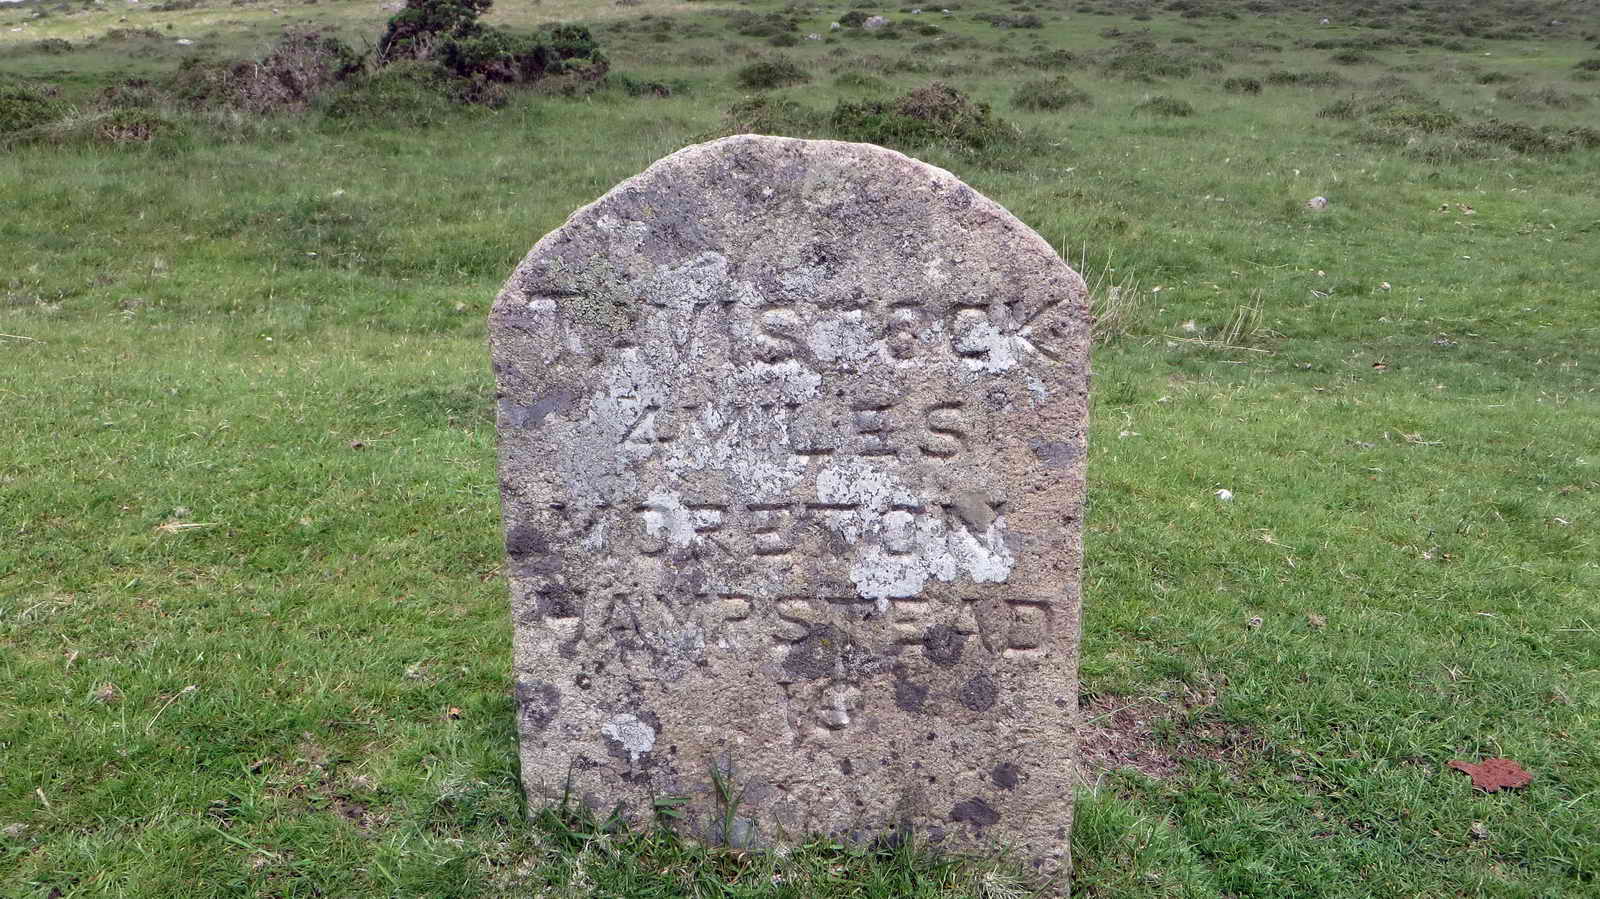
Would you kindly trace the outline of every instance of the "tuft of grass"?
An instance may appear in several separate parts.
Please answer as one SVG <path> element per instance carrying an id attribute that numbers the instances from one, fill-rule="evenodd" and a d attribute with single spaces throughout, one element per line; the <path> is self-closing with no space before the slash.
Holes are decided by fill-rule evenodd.
<path id="1" fill-rule="evenodd" d="M 833 80 L 834 87 L 844 90 L 875 92 L 887 91 L 889 87 L 888 82 L 877 76 L 857 71 L 846 71 L 836 76 Z"/>

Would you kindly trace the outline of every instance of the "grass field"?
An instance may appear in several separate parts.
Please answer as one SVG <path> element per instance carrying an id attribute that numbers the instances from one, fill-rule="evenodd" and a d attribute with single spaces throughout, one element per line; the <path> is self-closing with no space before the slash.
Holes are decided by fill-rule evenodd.
<path id="1" fill-rule="evenodd" d="M 332 99 L 267 118 L 163 107 L 153 140 L 108 142 L 78 128 L 0 147 L 0 896 L 1022 896 L 1029 890 L 1003 861 L 940 859 L 911 846 L 877 852 L 821 840 L 777 857 L 685 845 L 642 821 L 627 831 L 558 810 L 524 816 L 518 784 L 484 316 L 497 287 L 535 240 L 576 208 L 674 148 L 755 122 L 798 136 L 862 136 L 849 110 L 940 81 L 989 106 L 1002 123 L 979 138 L 905 136 L 896 146 L 951 170 L 1013 210 L 1097 283 L 1105 334 L 1096 350 L 1082 665 L 1090 768 L 1078 800 L 1073 891 L 1086 897 L 1600 896 L 1600 21 L 1591 4 L 1345 3 L 964 2 L 949 13 L 859 5 L 895 20 L 886 32 L 829 28 L 847 5 L 500 3 L 490 19 L 511 27 L 586 20 L 612 61 L 595 91 L 517 91 L 500 108 L 366 105 L 337 117 Z M 261 58 L 286 25 L 315 25 L 365 47 L 391 14 L 374 3 L 106 3 L 0 4 L 0 80 L 53 84 L 64 115 L 88 121 L 105 86 L 173 71 L 187 56 Z M 1446 762 L 1513 757 L 1535 775 L 1528 788 L 1485 795 Z M 741 86 L 737 72 L 781 54 L 809 80 L 772 90 Z"/>

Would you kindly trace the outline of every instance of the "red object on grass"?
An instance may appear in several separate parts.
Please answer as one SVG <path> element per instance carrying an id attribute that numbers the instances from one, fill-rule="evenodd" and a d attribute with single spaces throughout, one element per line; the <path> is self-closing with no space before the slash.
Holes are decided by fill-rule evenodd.
<path id="1" fill-rule="evenodd" d="M 1456 760 L 1447 763 L 1447 767 L 1467 773 L 1471 777 L 1474 786 L 1486 792 L 1495 792 L 1503 788 L 1521 788 L 1531 783 L 1533 776 L 1515 760 L 1504 758 L 1489 758 L 1477 764 Z"/>

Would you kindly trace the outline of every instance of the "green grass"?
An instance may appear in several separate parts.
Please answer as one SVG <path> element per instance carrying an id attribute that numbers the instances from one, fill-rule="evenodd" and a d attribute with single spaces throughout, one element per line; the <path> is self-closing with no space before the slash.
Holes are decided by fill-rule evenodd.
<path id="1" fill-rule="evenodd" d="M 1600 22 L 1430 6 L 1380 13 L 1336 6 L 1325 28 L 1299 11 L 1222 17 L 1171 10 L 978 3 L 947 17 L 898 13 L 897 39 L 827 29 L 842 11 L 797 13 L 800 42 L 782 51 L 813 80 L 764 94 L 811 111 L 795 127 L 823 129 L 837 103 L 885 103 L 937 79 L 990 106 L 1022 138 L 975 154 L 939 141 L 904 148 L 956 172 L 1037 229 L 1087 274 L 1125 285 L 1126 318 L 1096 353 L 1082 661 L 1086 699 L 1161 699 L 1173 709 L 1156 746 L 1187 756 L 1171 779 L 1104 772 L 1079 794 L 1074 888 L 1081 896 L 1590 896 L 1600 889 L 1600 396 L 1599 148 L 1521 152 L 1483 125 L 1495 119 L 1563 130 L 1588 124 L 1600 87 L 1581 78 Z M 0 147 L 0 402 L 8 430 L 0 462 L 0 895 L 1009 896 L 1019 891 L 1004 862 L 937 859 L 913 847 L 875 851 L 817 841 L 778 858 L 688 846 L 643 821 L 627 832 L 568 810 L 524 816 L 518 788 L 484 316 L 496 288 L 534 241 L 585 202 L 679 146 L 719 133 L 742 90 L 732 73 L 774 52 L 740 20 L 698 3 L 597 7 L 597 33 L 620 77 L 672 86 L 667 99 L 613 87 L 573 99 L 519 93 L 502 109 L 445 109 L 430 128 L 308 114 L 249 122 L 173 109 L 181 135 L 132 146 L 77 139 Z M 282 20 L 318 19 L 358 45 L 384 24 L 369 3 L 270 8 L 216 3 L 174 12 L 0 6 L 0 72 L 53 82 L 80 112 L 111 79 L 170 71 L 187 50 L 41 52 L 24 41 L 171 22 L 215 33 L 209 53 L 262 55 Z M 1536 775 L 1528 789 L 1485 796 L 1445 762 L 1514 757 Z M 1094 101 L 1054 110 L 1016 101 L 1020 83 L 1063 76 Z M 497 10 L 499 23 L 526 27 L 582 8 L 549 1 Z M 1200 734 L 1229 734 L 1239 748 L 1221 762 L 1186 750 Z M 1191 105 L 1181 119 L 1132 113 L 1155 96 Z M 1038 15 L 1043 28 L 998 28 L 978 15 Z M 1378 108 L 1403 87 L 1431 102 Z M 1262 81 L 1260 94 L 1225 90 L 1229 77 Z M 1315 114 L 1346 99 L 1356 119 Z"/>

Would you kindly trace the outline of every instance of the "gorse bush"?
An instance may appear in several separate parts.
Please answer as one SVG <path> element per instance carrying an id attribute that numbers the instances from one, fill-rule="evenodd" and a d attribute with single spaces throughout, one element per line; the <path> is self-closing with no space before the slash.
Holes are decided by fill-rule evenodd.
<path id="1" fill-rule="evenodd" d="M 416 60 L 399 60 L 359 79 L 353 79 L 328 96 L 323 108 L 324 114 L 332 124 L 351 126 L 381 125 L 412 128 L 425 128 L 441 124 L 457 115 L 457 109 L 465 100 L 458 92 L 459 83 L 437 64 Z"/>
<path id="2" fill-rule="evenodd" d="M 1157 95 L 1139 104 L 1134 107 L 1134 112 L 1138 113 L 1168 117 L 1189 117 L 1195 115 L 1195 109 L 1191 104 L 1184 100 L 1163 95 Z"/>
<path id="3" fill-rule="evenodd" d="M 1032 54 L 1024 58 L 1020 61 L 1024 66 L 1047 71 L 1057 71 L 1081 65 L 1082 61 L 1075 54 L 1063 49 L 1055 49 Z"/>
<path id="4" fill-rule="evenodd" d="M 1187 78 L 1193 74 L 1196 65 L 1187 58 L 1170 52 L 1164 52 L 1144 43 L 1134 43 L 1112 56 L 1106 64 L 1107 71 L 1128 80 L 1148 82 L 1164 78 Z"/>
<path id="5" fill-rule="evenodd" d="M 740 101 L 728 110 L 722 133 L 752 132 L 800 137 L 827 138 L 875 143 L 912 153 L 937 148 L 962 155 L 982 165 L 1001 168 L 1014 165 L 1020 155 L 1031 148 L 1018 128 L 994 115 L 989 105 L 975 102 L 955 88 L 936 82 L 888 101 L 839 102 L 831 113 L 823 114 L 793 100 L 759 96 Z"/>
<path id="6" fill-rule="evenodd" d="M 811 80 L 810 74 L 789 58 L 782 56 L 777 56 L 750 64 L 738 70 L 734 78 L 740 86 L 750 89 L 769 89 L 807 82 Z"/>
<path id="7" fill-rule="evenodd" d="M 386 65 L 402 60 L 435 60 L 456 77 L 500 84 L 526 83 L 553 76 L 571 76 L 594 81 L 606 75 L 608 62 L 588 29 L 578 25 L 555 25 L 528 36 L 481 24 L 478 18 L 492 6 L 492 0 L 407 0 L 405 8 L 391 18 L 374 54 L 378 65 Z M 467 91 L 462 96 L 471 98 L 475 92 Z"/>
<path id="8" fill-rule="evenodd" d="M 974 20 L 986 23 L 998 28 L 1023 29 L 1038 29 L 1043 27 L 1044 23 L 1039 15 L 1029 14 L 1010 15 L 987 13 L 981 13 L 973 16 Z"/>
<path id="9" fill-rule="evenodd" d="M 362 70 L 362 59 L 350 47 L 336 38 L 323 36 L 316 32 L 296 32 L 285 36 L 261 62 L 206 60 L 202 58 L 187 58 L 164 86 L 175 100 L 191 106 L 220 106 L 257 114 L 304 108 L 320 91 Z"/>
<path id="10" fill-rule="evenodd" d="M 472 37 L 484 28 L 478 22 L 481 15 L 492 7 L 492 0 L 407 0 L 405 7 L 390 19 L 376 49 L 377 60 L 381 64 L 403 59 L 430 59 L 438 45 L 448 40 Z"/>
<path id="11" fill-rule="evenodd" d="M 45 90 L 20 81 L 0 82 L 0 138 L 46 124 L 60 117 L 67 109 L 67 105 L 47 94 Z"/>
<path id="12" fill-rule="evenodd" d="M 1265 80 L 1267 84 L 1281 86 L 1326 87 L 1342 85 L 1345 81 L 1335 73 L 1323 71 L 1305 72 L 1273 71 L 1267 74 Z"/>
<path id="13" fill-rule="evenodd" d="M 829 118 L 829 125 L 837 134 L 848 139 L 882 144 L 904 149 L 938 146 L 993 164 L 1003 163 L 1005 156 L 1019 148 L 1022 142 L 1021 130 L 994 115 L 988 104 L 975 102 L 958 90 L 941 82 L 935 82 L 888 102 L 839 103 Z"/>
<path id="14" fill-rule="evenodd" d="M 608 66 L 589 30 L 577 25 L 557 25 L 548 30 L 529 35 L 519 35 L 501 29 L 485 28 L 472 35 L 443 41 L 436 52 L 436 59 L 455 77 L 470 79 L 476 78 L 498 83 L 527 83 L 554 76 L 573 76 L 583 80 L 595 80 L 605 76 Z"/>
<path id="15" fill-rule="evenodd" d="M 1503 88 L 1496 93 L 1498 99 L 1504 102 L 1520 105 L 1558 109 L 1573 109 L 1586 105 L 1590 99 L 1584 95 L 1565 92 L 1550 86 L 1537 88 Z"/>
<path id="16" fill-rule="evenodd" d="M 1020 85 L 1013 95 L 1012 102 L 1017 108 L 1034 111 L 1054 111 L 1074 106 L 1087 106 L 1093 104 L 1090 95 L 1078 88 L 1064 75 L 1053 78 L 1028 81 Z"/>
<path id="17" fill-rule="evenodd" d="M 798 28 L 798 22 L 794 17 L 777 12 L 762 14 L 742 10 L 729 12 L 730 26 L 736 34 L 745 36 L 769 38 L 796 32 Z"/>

